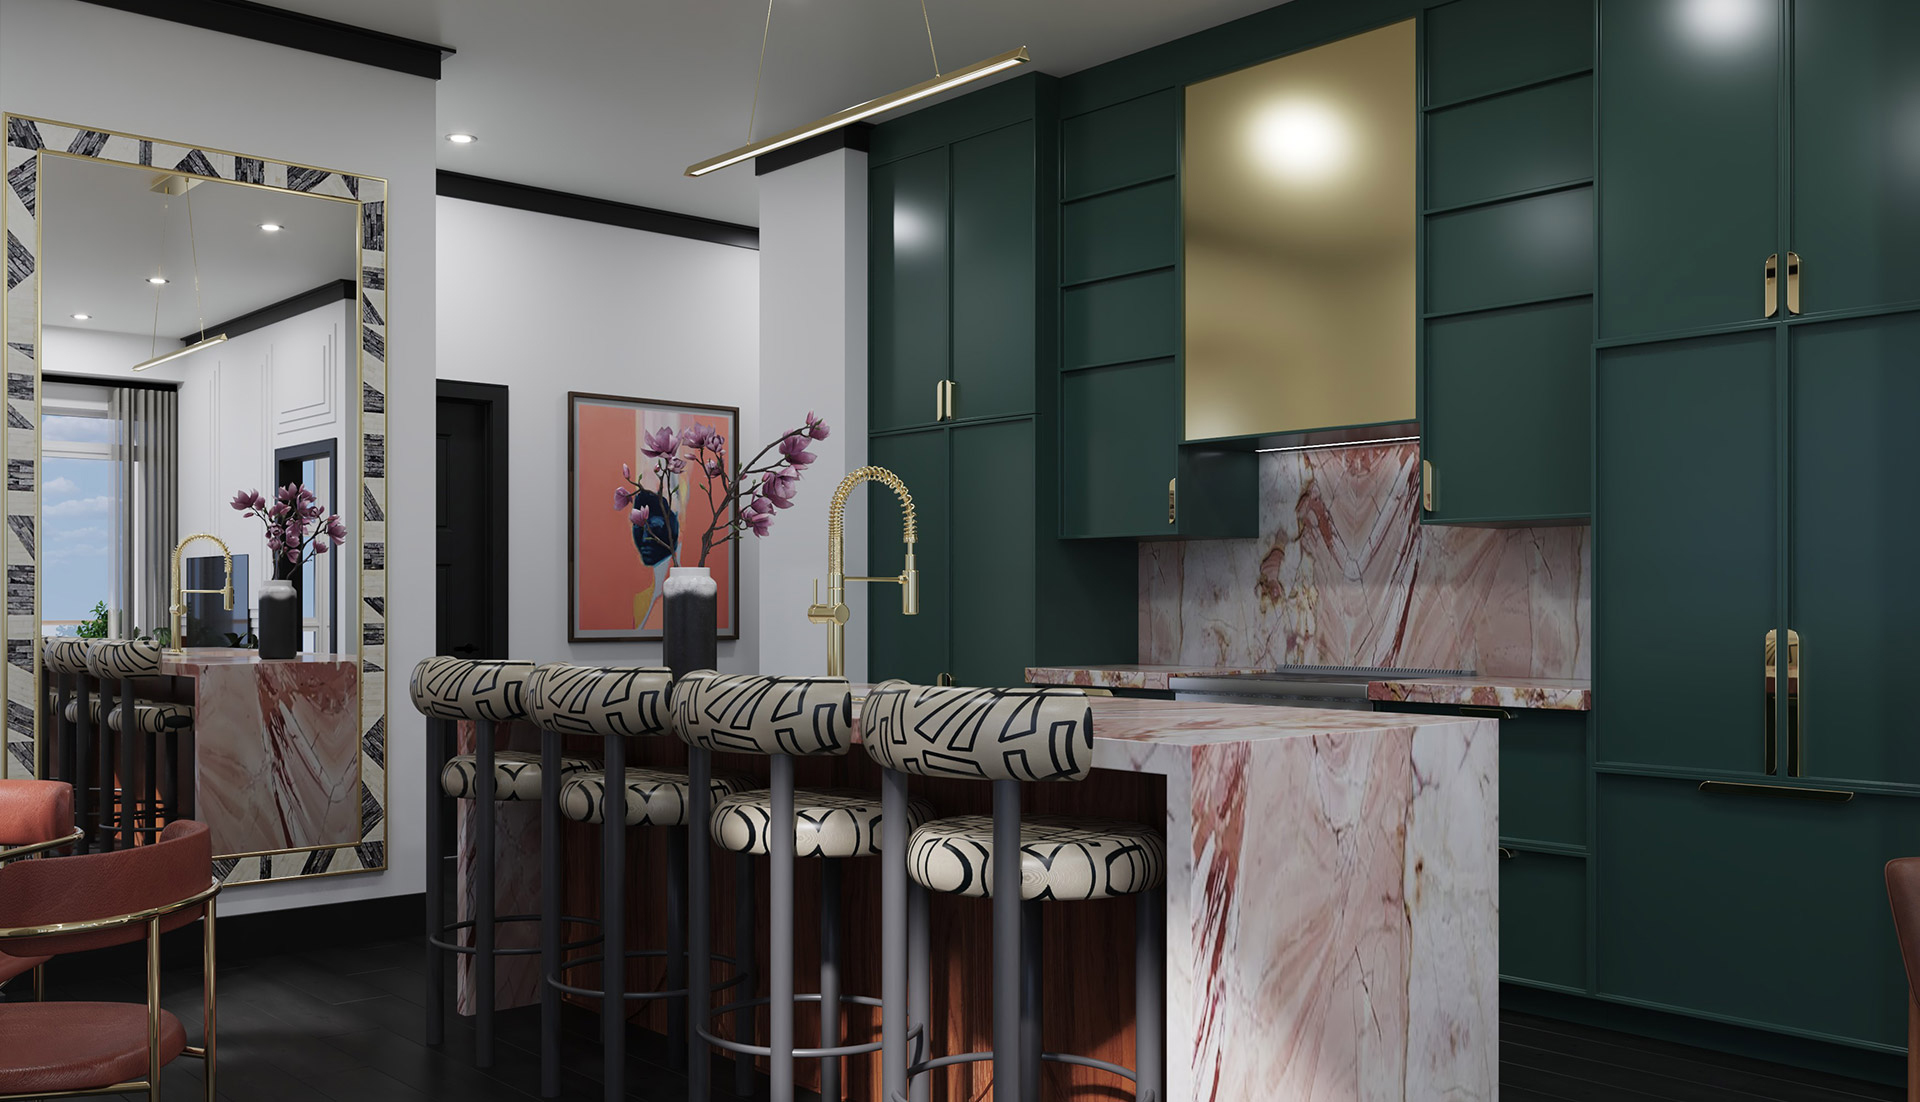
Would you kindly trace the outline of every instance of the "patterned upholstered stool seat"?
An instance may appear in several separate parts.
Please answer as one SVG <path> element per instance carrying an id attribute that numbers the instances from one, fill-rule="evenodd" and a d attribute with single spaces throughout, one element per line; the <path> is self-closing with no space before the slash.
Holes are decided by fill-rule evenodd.
<path id="1" fill-rule="evenodd" d="M 64 709 L 64 719 L 69 723 L 77 723 L 80 715 L 80 700 L 77 696 L 68 701 Z M 100 723 L 100 702 L 98 697 L 90 694 L 87 698 L 88 714 L 92 722 Z"/>
<path id="2" fill-rule="evenodd" d="M 136 734 L 158 735 L 192 726 L 193 710 L 189 705 L 166 702 L 136 702 L 134 709 Z M 107 725 L 113 732 L 121 732 L 121 717 L 124 707 L 116 706 L 107 718 Z"/>
<path id="3" fill-rule="evenodd" d="M 876 794 L 859 791 L 796 789 L 794 800 L 795 815 L 796 857 L 848 858 L 877 855 L 880 851 L 881 802 Z M 731 852 L 767 855 L 772 817 L 771 791 L 761 789 L 732 795 L 715 803 L 711 832 L 716 843 Z M 933 807 L 924 800 L 913 799 L 908 802 L 908 829 L 916 828 L 934 817 Z"/>
<path id="4" fill-rule="evenodd" d="M 1021 899 L 1026 900 L 1087 900 L 1125 896 L 1157 888 L 1164 882 L 1166 859 L 1164 837 L 1152 827 L 1121 821 L 1028 816 L 1021 818 Z M 934 821 L 915 828 L 908 845 L 910 874 L 916 882 L 933 891 L 976 897 L 992 895 L 993 822 L 991 816 L 961 816 Z"/>
<path id="5" fill-rule="evenodd" d="M 50 637 L 43 642 L 42 661 L 48 670 L 57 674 L 80 675 L 91 673 L 87 660 L 88 651 L 100 641 L 73 637 Z"/>
<path id="6" fill-rule="evenodd" d="M 668 769 L 629 767 L 625 771 L 625 800 L 624 821 L 626 826 L 678 827 L 687 825 L 690 782 L 686 773 Z M 564 783 L 560 797 L 560 809 L 563 816 L 572 821 L 597 824 L 605 822 L 605 775 L 598 770 L 569 776 Z M 754 782 L 747 778 L 730 775 L 716 775 L 711 778 L 710 789 L 715 801 L 745 790 Z"/>
<path id="7" fill-rule="evenodd" d="M 493 754 L 495 797 L 496 801 L 538 801 L 541 795 L 542 781 L 541 758 L 538 752 L 497 750 Z M 441 769 L 441 788 L 446 795 L 458 799 L 474 799 L 478 793 L 478 769 L 476 755 L 466 754 L 450 758 Z M 562 758 L 562 776 L 599 768 L 599 764 L 589 759 L 568 756 Z"/>

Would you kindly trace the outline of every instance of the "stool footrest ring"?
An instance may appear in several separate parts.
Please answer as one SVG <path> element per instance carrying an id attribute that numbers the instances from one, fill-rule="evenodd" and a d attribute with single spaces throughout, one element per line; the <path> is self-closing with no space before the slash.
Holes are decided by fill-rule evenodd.
<path id="1" fill-rule="evenodd" d="M 445 939 L 460 931 L 477 928 L 477 920 L 466 920 L 442 926 L 441 936 L 430 936 L 426 939 L 434 947 L 459 954 L 474 955 L 478 952 L 477 946 L 462 945 Z M 493 956 L 516 956 L 539 955 L 540 947 L 496 947 Z M 534 914 L 495 916 L 494 925 L 540 921 L 541 916 Z M 604 940 L 600 935 L 579 941 L 564 943 L 562 948 L 569 951 L 599 944 Z M 564 915 L 562 920 L 598 926 L 598 920 Z"/>
<path id="2" fill-rule="evenodd" d="M 838 1046 L 792 1049 L 792 1055 L 797 1059 L 826 1059 L 868 1054 L 879 1051 L 884 1045 L 883 1039 L 871 1042 Z M 771 1046 L 753 1045 L 717 1036 L 706 1028 L 696 1028 L 697 1034 L 711 1045 L 736 1054 L 772 1056 Z M 712 1008 L 711 1015 L 715 1017 L 740 1010 L 767 1005 L 772 1001 L 769 997 L 757 997 Z M 880 1008 L 883 1004 L 877 997 L 842 994 L 838 1002 Z M 822 995 L 818 993 L 796 993 L 793 998 L 794 1003 L 822 1002 Z"/>
<path id="3" fill-rule="evenodd" d="M 606 991 L 568 984 L 560 980 L 556 974 L 542 977 L 545 983 L 562 992 L 586 998 L 601 999 L 606 996 Z M 671 997 L 685 997 L 689 992 L 685 987 L 645 992 L 622 992 L 622 998 L 637 1001 Z M 604 954 L 564 961 L 559 968 L 560 973 L 589 964 L 600 963 L 604 958 Z M 747 975 L 742 969 L 737 974 L 710 987 L 709 991 L 723 990 L 743 982 Z M 628 959 L 665 956 L 668 951 L 659 949 L 628 950 L 625 955 Z M 740 970 L 738 959 L 728 955 L 712 954 L 712 958 Z"/>

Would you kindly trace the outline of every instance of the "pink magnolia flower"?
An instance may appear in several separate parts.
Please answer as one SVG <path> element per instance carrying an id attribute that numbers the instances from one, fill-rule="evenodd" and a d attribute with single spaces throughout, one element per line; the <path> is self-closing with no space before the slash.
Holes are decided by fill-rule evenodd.
<path id="1" fill-rule="evenodd" d="M 816 458 L 813 454 L 805 450 L 808 442 L 805 433 L 797 433 L 785 437 L 780 443 L 778 451 L 793 467 L 805 467 L 814 462 Z"/>
<path id="2" fill-rule="evenodd" d="M 329 549 L 329 545 L 328 538 L 324 535 L 316 537 L 313 545 L 313 549 L 316 554 L 325 554 Z"/>
<path id="3" fill-rule="evenodd" d="M 815 440 L 825 440 L 830 434 L 829 426 L 810 410 L 807 415 L 805 433 Z"/>
<path id="4" fill-rule="evenodd" d="M 631 482 L 633 476 L 631 466 L 623 462 L 621 467 L 623 478 Z"/>
<path id="5" fill-rule="evenodd" d="M 617 487 L 614 496 L 617 509 L 626 509 L 633 496 L 633 491 L 627 487 Z"/>
<path id="6" fill-rule="evenodd" d="M 326 531 L 329 538 L 336 544 L 344 542 L 348 536 L 346 524 L 343 518 L 336 514 L 329 518 Z"/>
<path id="7" fill-rule="evenodd" d="M 643 433 L 642 452 L 649 458 L 659 458 L 675 450 L 675 437 L 672 428 L 663 426 L 655 433 Z"/>
<path id="8" fill-rule="evenodd" d="M 763 483 L 761 492 L 767 500 L 772 502 L 775 507 L 782 509 L 790 508 L 794 502 L 798 479 L 792 472 L 783 470 L 770 474 Z"/>
<path id="9" fill-rule="evenodd" d="M 703 465 L 703 469 L 710 479 L 720 479 L 724 473 L 724 465 L 721 459 L 714 457 L 707 460 Z"/>
<path id="10" fill-rule="evenodd" d="M 643 506 L 630 511 L 629 516 L 630 523 L 636 527 L 644 527 L 647 523 L 650 516 L 650 507 Z"/>
<path id="11" fill-rule="evenodd" d="M 702 450 L 709 445 L 714 435 L 712 428 L 704 424 L 696 422 L 681 433 L 679 440 L 681 447 Z"/>

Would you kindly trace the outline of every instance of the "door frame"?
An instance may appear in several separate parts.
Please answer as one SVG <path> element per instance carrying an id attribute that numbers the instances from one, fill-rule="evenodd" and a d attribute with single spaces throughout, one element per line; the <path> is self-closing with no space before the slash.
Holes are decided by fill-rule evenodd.
<path id="1" fill-rule="evenodd" d="M 323 459 L 327 462 L 329 494 L 334 500 L 333 512 L 341 512 L 339 469 L 339 448 L 337 439 L 330 437 L 304 443 L 275 448 L 274 456 L 275 486 L 301 482 L 298 469 L 305 461 Z M 339 589 L 339 557 L 336 553 L 325 560 L 328 579 L 327 591 L 331 606 L 328 610 L 328 653 L 339 654 L 339 623 L 343 609 Z M 297 595 L 303 599 L 301 573 L 296 570 L 290 578 Z M 267 581 L 277 578 L 281 563 L 269 560 Z M 287 469 L 290 463 L 295 470 L 290 478 Z"/>
<path id="2" fill-rule="evenodd" d="M 485 542 L 479 552 L 487 558 L 483 570 L 490 592 L 495 595 L 486 638 L 477 657 L 507 658 L 509 634 L 509 550 L 505 535 L 510 529 L 510 496 L 507 492 L 508 476 L 509 386 L 439 378 L 436 396 L 436 432 L 439 403 L 452 401 L 483 406 L 487 476 L 497 491 L 487 499 L 484 527 L 500 536 Z M 436 621 L 436 651 L 439 627 Z"/>

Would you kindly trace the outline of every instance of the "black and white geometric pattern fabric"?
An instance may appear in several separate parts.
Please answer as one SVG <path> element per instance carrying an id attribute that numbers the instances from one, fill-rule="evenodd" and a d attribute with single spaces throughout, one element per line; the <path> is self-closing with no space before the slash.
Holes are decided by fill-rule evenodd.
<path id="1" fill-rule="evenodd" d="M 713 671 L 694 671 L 674 685 L 672 706 L 673 730 L 684 742 L 713 751 L 788 756 L 837 755 L 846 753 L 851 744 L 852 697 L 847 679 L 832 677 L 723 676 Z"/>
<path id="2" fill-rule="evenodd" d="M 795 857 L 845 858 L 879 855 L 882 822 L 881 803 L 876 794 L 850 790 L 797 789 L 795 795 Z M 715 805 L 712 820 L 712 839 L 731 852 L 759 855 L 768 854 L 769 835 L 773 825 L 771 792 L 765 788 L 730 796 Z M 920 798 L 908 800 L 908 827 L 909 831 L 933 818 L 933 806 Z"/>
<path id="3" fill-rule="evenodd" d="M 667 729 L 672 672 L 666 667 L 592 667 L 550 662 L 535 669 L 526 683 L 529 717 L 544 730 L 565 734 L 609 736 L 643 736 L 664 734 Z"/>
<path id="4" fill-rule="evenodd" d="M 80 711 L 80 699 L 77 695 L 73 698 L 68 700 L 63 710 L 63 719 L 70 724 L 78 723 Z M 90 721 L 95 724 L 100 723 L 100 700 L 98 696 L 90 694 L 86 697 Z"/>
<path id="5" fill-rule="evenodd" d="M 1021 821 L 1022 900 L 1086 900 L 1122 896 L 1158 888 L 1165 879 L 1166 857 L 1164 836 L 1154 828 L 1127 822 L 1032 815 Z M 933 821 L 913 831 L 908 846 L 909 873 L 916 882 L 932 891 L 978 897 L 992 893 L 993 819 L 989 816 L 961 816 Z"/>
<path id="6" fill-rule="evenodd" d="M 77 675 L 91 674 L 86 654 L 97 641 L 72 637 L 53 637 L 45 640 L 43 647 L 43 663 L 47 670 L 54 674 Z"/>
<path id="7" fill-rule="evenodd" d="M 541 755 L 537 752 L 496 750 L 494 754 L 494 797 L 496 801 L 539 801 L 542 790 L 542 772 Z M 478 797 L 478 765 L 475 755 L 458 755 L 448 760 L 441 771 L 441 788 L 446 795 L 458 799 L 473 799 Z M 561 767 L 563 777 L 578 772 L 602 768 L 599 764 L 588 759 L 563 756 Z"/>
<path id="8" fill-rule="evenodd" d="M 85 661 L 91 674 L 103 680 L 115 681 L 126 678 L 158 676 L 161 647 L 152 641 L 140 640 L 102 640 L 87 649 Z"/>
<path id="9" fill-rule="evenodd" d="M 536 664 L 526 660 L 471 660 L 437 655 L 423 660 L 415 668 L 409 685 L 414 706 L 425 715 L 438 719 L 504 722 L 527 718 L 525 686 Z"/>
<path id="10" fill-rule="evenodd" d="M 136 728 L 134 733 L 144 735 L 159 735 L 188 728 L 192 725 L 193 710 L 190 706 L 166 702 L 150 703 L 136 702 L 134 709 Z M 108 717 L 107 724 L 110 731 L 123 734 L 120 724 L 124 706 L 116 706 Z M 176 722 L 183 719 L 185 723 Z"/>
<path id="11" fill-rule="evenodd" d="M 630 767 L 625 770 L 625 796 L 624 819 L 626 826 L 674 827 L 687 825 L 690 786 L 687 774 L 671 770 Z M 572 821 L 597 824 L 604 822 L 606 810 L 604 769 L 570 775 L 565 781 L 559 797 L 562 816 Z M 711 779 L 712 800 L 717 801 L 748 788 L 753 782 L 745 777 L 715 774 Z"/>
<path id="12" fill-rule="evenodd" d="M 1077 689 L 926 687 L 891 679 L 875 687 L 862 706 L 862 742 L 869 755 L 883 767 L 910 774 L 982 780 L 1081 781 L 1092 769 L 1092 719 L 1085 694 Z"/>

